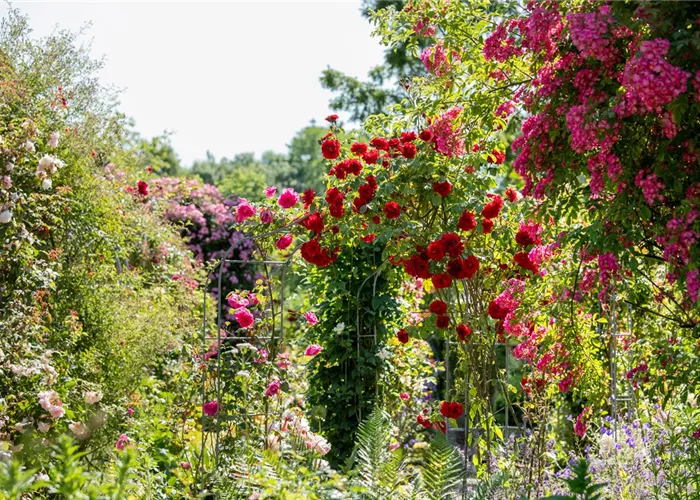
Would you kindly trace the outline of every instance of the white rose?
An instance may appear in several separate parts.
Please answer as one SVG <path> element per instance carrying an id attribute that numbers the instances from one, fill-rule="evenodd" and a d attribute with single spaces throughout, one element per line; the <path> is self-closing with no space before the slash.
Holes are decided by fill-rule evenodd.
<path id="1" fill-rule="evenodd" d="M 12 211 L 8 210 L 3 210 L 5 211 L 0 212 L 0 223 L 9 223 L 11 220 L 13 215 Z"/>
<path id="2" fill-rule="evenodd" d="M 47 178 L 42 181 L 42 189 L 47 190 L 48 190 L 52 188 L 52 180 L 49 178 Z"/>
<path id="3" fill-rule="evenodd" d="M 34 153 L 35 151 L 35 147 L 33 142 L 31 141 L 27 141 L 24 145 L 25 150 L 31 153 Z"/>
<path id="4" fill-rule="evenodd" d="M 57 130 L 50 135 L 49 144 L 50 148 L 55 148 L 57 147 L 60 134 Z"/>

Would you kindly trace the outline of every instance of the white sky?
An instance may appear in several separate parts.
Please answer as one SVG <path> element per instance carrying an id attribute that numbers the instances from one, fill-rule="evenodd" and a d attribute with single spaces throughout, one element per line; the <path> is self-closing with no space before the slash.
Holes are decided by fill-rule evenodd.
<path id="1" fill-rule="evenodd" d="M 320 123 L 331 112 L 327 105 L 332 94 L 320 87 L 320 72 L 328 66 L 364 79 L 369 69 L 383 60 L 383 50 L 378 41 L 371 38 L 372 25 L 360 13 L 360 1 L 291 2 L 236 2 L 222 3 L 30 2 L 14 1 L 13 5 L 29 16 L 35 35 L 43 37 L 58 26 L 75 30 L 92 21 L 85 40 L 92 40 L 93 55 L 107 58 L 100 80 L 124 89 L 121 98 L 121 110 L 136 120 L 136 129 L 148 138 L 171 130 L 173 146 L 186 166 L 210 150 L 217 158 L 243 152 L 283 151 L 294 133 L 314 119 Z M 0 13 L 4 15 L 9 7 L 0 3 Z"/>

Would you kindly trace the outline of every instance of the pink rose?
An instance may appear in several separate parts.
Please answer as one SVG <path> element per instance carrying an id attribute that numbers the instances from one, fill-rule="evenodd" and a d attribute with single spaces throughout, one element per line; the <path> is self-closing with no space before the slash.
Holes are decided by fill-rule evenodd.
<path id="1" fill-rule="evenodd" d="M 239 224 L 243 222 L 247 219 L 254 216 L 256 213 L 255 208 L 246 200 L 242 198 L 239 198 L 239 203 L 236 210 L 236 219 Z"/>
<path id="2" fill-rule="evenodd" d="M 284 209 L 292 208 L 297 203 L 299 199 L 299 195 L 291 188 L 287 188 L 283 190 L 283 191 L 278 200 L 278 205 Z"/>
<path id="3" fill-rule="evenodd" d="M 265 391 L 265 396 L 270 397 L 275 396 L 279 391 L 280 390 L 281 382 L 278 378 L 275 378 L 267 387 Z"/>
<path id="4" fill-rule="evenodd" d="M 266 209 L 261 212 L 260 217 L 261 222 L 268 224 L 272 222 L 273 218 L 272 213 L 269 209 Z"/>
<path id="5" fill-rule="evenodd" d="M 293 238 L 293 234 L 286 234 L 281 237 L 280 237 L 276 243 L 276 247 L 281 250 L 283 250 L 289 247 L 292 242 Z"/>
<path id="6" fill-rule="evenodd" d="M 319 322 L 317 316 L 312 312 L 306 312 L 304 315 L 305 318 L 309 323 L 312 326 L 316 325 Z"/>
<path id="7" fill-rule="evenodd" d="M 227 297 L 227 301 L 230 307 L 234 309 L 239 309 L 248 305 L 249 305 L 249 301 L 246 299 L 241 297 L 237 294 L 233 293 Z"/>
<path id="8" fill-rule="evenodd" d="M 277 187 L 275 186 L 268 186 L 264 191 L 266 197 L 268 198 L 272 198 L 275 194 L 277 190 Z"/>
<path id="9" fill-rule="evenodd" d="M 254 318 L 252 314 L 246 308 L 238 309 L 235 314 L 235 318 L 239 324 L 243 328 L 247 328 L 251 326 L 254 322 Z"/>
<path id="10" fill-rule="evenodd" d="M 324 349 L 320 345 L 312 344 L 308 346 L 307 347 L 304 354 L 307 356 L 311 357 L 316 355 L 322 351 Z"/>
<path id="11" fill-rule="evenodd" d="M 219 401 L 213 400 L 215 401 L 210 401 L 203 404 L 203 413 L 208 416 L 215 416 L 218 412 L 219 407 L 218 402 Z"/>
<path id="12" fill-rule="evenodd" d="M 129 442 L 129 437 L 125 434 L 121 434 L 123 435 L 120 435 L 115 445 L 115 448 L 119 450 L 123 450 Z"/>
<path id="13" fill-rule="evenodd" d="M 403 391 L 400 395 L 400 399 L 404 401 L 408 401 L 410 399 L 410 395 L 408 393 L 404 392 Z"/>

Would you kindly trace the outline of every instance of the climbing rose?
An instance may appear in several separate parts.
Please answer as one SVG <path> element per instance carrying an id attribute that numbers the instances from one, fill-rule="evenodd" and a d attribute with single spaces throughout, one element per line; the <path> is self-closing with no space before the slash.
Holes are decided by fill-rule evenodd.
<path id="1" fill-rule="evenodd" d="M 491 233 L 494 224 L 492 219 L 484 219 L 482 222 L 482 230 L 483 234 L 487 234 Z"/>
<path id="2" fill-rule="evenodd" d="M 375 137 L 370 141 L 370 145 L 379 150 L 388 150 L 389 148 L 389 141 L 387 141 L 387 139 L 379 137 Z"/>
<path id="3" fill-rule="evenodd" d="M 397 202 L 392 201 L 386 203 L 383 208 L 383 210 L 388 220 L 389 219 L 396 219 L 400 217 L 401 209 Z"/>
<path id="4" fill-rule="evenodd" d="M 375 149 L 372 149 L 363 154 L 363 160 L 368 164 L 375 164 L 377 161 L 379 157 L 379 151 Z"/>
<path id="5" fill-rule="evenodd" d="M 401 151 L 404 157 L 408 159 L 412 159 L 416 156 L 417 152 L 417 147 L 412 143 L 409 142 L 402 145 Z"/>
<path id="6" fill-rule="evenodd" d="M 323 141 L 321 147 L 324 158 L 331 160 L 338 158 L 340 151 L 340 144 L 338 140 L 334 139 L 328 139 Z"/>
<path id="7" fill-rule="evenodd" d="M 50 136 L 48 143 L 51 148 L 57 148 L 60 135 L 59 131 L 54 131 Z"/>
<path id="8" fill-rule="evenodd" d="M 306 312 L 305 314 L 304 312 L 304 317 L 309 323 L 312 326 L 316 325 L 319 322 L 317 317 L 314 312 Z"/>
<path id="9" fill-rule="evenodd" d="M 338 118 L 339 118 L 337 114 L 331 114 L 325 118 L 326 121 L 332 123 L 338 120 Z"/>
<path id="10" fill-rule="evenodd" d="M 500 196 L 496 195 L 489 203 L 485 205 L 482 211 L 482 216 L 486 219 L 490 219 L 494 218 L 498 216 L 503 206 L 503 202 Z"/>
<path id="11" fill-rule="evenodd" d="M 281 208 L 286 209 L 290 208 L 296 205 L 299 200 L 299 195 L 291 188 L 287 188 L 283 190 L 283 191 L 278 200 L 278 203 Z"/>
<path id="12" fill-rule="evenodd" d="M 262 223 L 269 224 L 272 222 L 273 218 L 272 213 L 269 209 L 266 209 L 261 212 L 260 216 L 260 220 Z"/>
<path id="13" fill-rule="evenodd" d="M 419 137 L 422 141 L 426 142 L 430 142 L 433 138 L 433 133 L 429 130 L 424 130 L 420 132 Z"/>
<path id="14" fill-rule="evenodd" d="M 458 223 L 458 228 L 464 231 L 468 231 L 473 230 L 476 226 L 475 215 L 471 211 L 465 210 L 460 217 Z"/>
<path id="15" fill-rule="evenodd" d="M 125 448 L 129 441 L 129 437 L 125 434 L 121 434 L 115 444 L 115 448 L 119 450 L 123 450 Z"/>
<path id="16" fill-rule="evenodd" d="M 279 392 L 281 384 L 280 380 L 278 378 L 274 378 L 270 384 L 266 387 L 265 394 L 267 397 L 271 397 L 276 395 Z"/>
<path id="17" fill-rule="evenodd" d="M 504 194 L 505 194 L 509 202 L 513 203 L 517 201 L 518 199 L 518 194 L 514 189 L 509 187 L 505 190 Z"/>
<path id="18" fill-rule="evenodd" d="M 266 198 L 272 198 L 276 194 L 277 188 L 276 186 L 269 186 L 264 190 Z"/>
<path id="19" fill-rule="evenodd" d="M 444 301 L 435 299 L 437 300 L 432 301 L 429 307 L 430 312 L 431 312 L 438 315 L 444 315 L 447 311 L 448 308 L 446 303 Z"/>
<path id="20" fill-rule="evenodd" d="M 285 234 L 278 239 L 276 243 L 276 247 L 281 250 L 283 250 L 289 247 L 292 242 L 293 238 L 293 234 Z"/>
<path id="21" fill-rule="evenodd" d="M 302 200 L 304 205 L 304 209 L 308 209 L 311 205 L 315 199 L 316 195 L 315 191 L 313 189 L 309 189 L 304 192 L 302 196 Z"/>
<path id="22" fill-rule="evenodd" d="M 236 220 L 239 224 L 243 222 L 247 219 L 254 216 L 256 212 L 254 207 L 245 199 L 239 197 L 239 203 L 236 210 Z"/>
<path id="23" fill-rule="evenodd" d="M 245 307 L 249 304 L 248 300 L 239 296 L 238 294 L 233 293 L 227 297 L 227 301 L 230 307 L 234 309 L 239 309 Z"/>
<path id="24" fill-rule="evenodd" d="M 459 157 L 465 154 L 464 140 L 462 137 L 462 131 L 461 127 L 454 128 L 454 121 L 462 112 L 462 107 L 456 107 L 451 109 L 434 120 L 431 126 L 430 130 L 435 140 L 437 150 L 449 157 Z"/>
<path id="25" fill-rule="evenodd" d="M 84 398 L 86 403 L 89 404 L 95 404 L 101 401 L 103 396 L 102 393 L 94 391 L 89 391 L 85 393 Z"/>
<path id="26" fill-rule="evenodd" d="M 436 319 L 436 326 L 441 329 L 445 329 L 449 327 L 450 320 L 449 316 L 443 315 L 439 315 Z"/>
<path id="27" fill-rule="evenodd" d="M 210 401 L 203 404 L 203 413 L 208 416 L 213 416 L 217 414 L 219 407 L 218 403 L 215 399 L 214 401 Z"/>
<path id="28" fill-rule="evenodd" d="M 471 329 L 466 325 L 465 324 L 461 324 L 456 327 L 456 331 L 459 339 L 462 341 L 466 341 L 467 339 L 472 333 Z"/>
<path id="29" fill-rule="evenodd" d="M 432 278 L 432 282 L 435 288 L 438 289 L 448 288 L 452 283 L 452 278 L 449 274 L 445 273 L 437 273 Z"/>
<path id="30" fill-rule="evenodd" d="M 447 250 L 445 243 L 441 239 L 430 243 L 427 248 L 427 252 L 428 256 L 431 260 L 438 261 L 444 258 L 446 254 Z"/>
<path id="31" fill-rule="evenodd" d="M 142 181 L 138 181 L 137 186 L 139 195 L 146 196 L 148 195 L 148 185 L 146 182 Z"/>
<path id="32" fill-rule="evenodd" d="M 351 152 L 356 155 L 360 156 L 364 155 L 367 151 L 368 147 L 367 144 L 356 142 L 351 145 Z"/>
<path id="33" fill-rule="evenodd" d="M 433 190 L 438 194 L 443 197 L 449 195 L 452 189 L 452 184 L 447 180 L 443 182 L 437 182 L 433 183 Z"/>
<path id="34" fill-rule="evenodd" d="M 304 356 L 312 357 L 320 353 L 323 349 L 320 345 L 312 344 L 306 347 L 304 355 L 306 355 Z"/>
<path id="35" fill-rule="evenodd" d="M 463 407 L 460 403 L 456 402 L 443 401 L 440 406 L 440 413 L 446 418 L 458 419 L 463 413 Z"/>
<path id="36" fill-rule="evenodd" d="M 408 343 L 409 339 L 409 337 L 408 332 L 404 329 L 400 329 L 396 334 L 397 340 L 403 344 L 404 344 Z"/>
<path id="37" fill-rule="evenodd" d="M 236 320 L 242 328 L 247 328 L 251 326 L 254 322 L 254 318 L 252 314 L 245 308 L 238 310 L 234 315 Z"/>

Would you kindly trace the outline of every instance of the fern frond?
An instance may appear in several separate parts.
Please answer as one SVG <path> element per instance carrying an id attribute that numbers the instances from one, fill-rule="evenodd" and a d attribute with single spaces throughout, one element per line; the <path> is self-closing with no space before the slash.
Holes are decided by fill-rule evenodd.
<path id="1" fill-rule="evenodd" d="M 447 440 L 445 436 L 438 434 L 431 442 L 429 451 L 427 455 L 425 463 L 421 471 L 423 486 L 427 497 L 431 500 L 443 500 L 453 498 L 458 495 L 457 490 L 462 479 L 463 469 L 462 460 L 460 456 L 454 448 Z"/>

